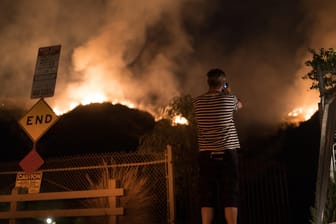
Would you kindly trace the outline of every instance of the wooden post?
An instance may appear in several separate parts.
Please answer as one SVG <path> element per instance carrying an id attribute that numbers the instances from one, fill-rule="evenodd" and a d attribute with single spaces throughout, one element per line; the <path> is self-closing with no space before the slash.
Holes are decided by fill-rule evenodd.
<path id="1" fill-rule="evenodd" d="M 16 212 L 17 208 L 17 201 L 15 201 L 15 196 L 18 194 L 19 188 L 15 187 L 12 190 L 11 196 L 12 195 L 13 197 L 11 198 L 13 198 L 10 202 L 10 212 L 12 212 L 12 213 Z M 14 218 L 10 218 L 9 223 L 10 224 L 16 224 L 16 219 Z"/>
<path id="2" fill-rule="evenodd" d="M 167 147 L 167 171 L 168 185 L 167 183 L 168 189 L 168 199 L 169 217 L 168 223 L 170 224 L 174 224 L 175 222 L 175 208 L 174 189 L 174 182 L 173 163 L 173 159 L 172 148 L 169 144 Z"/>
<path id="3" fill-rule="evenodd" d="M 117 197 L 115 196 L 111 196 L 113 197 L 108 197 L 109 207 L 110 208 L 117 208 Z M 116 181 L 115 179 L 109 179 L 109 184 L 108 182 L 109 189 L 116 189 L 117 186 Z M 112 216 L 110 215 L 108 219 L 108 224 L 117 224 L 117 216 Z"/>

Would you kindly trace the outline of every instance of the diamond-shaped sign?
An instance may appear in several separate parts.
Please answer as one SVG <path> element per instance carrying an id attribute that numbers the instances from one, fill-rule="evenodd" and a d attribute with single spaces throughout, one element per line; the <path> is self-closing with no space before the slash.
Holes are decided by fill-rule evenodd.
<path id="1" fill-rule="evenodd" d="M 34 148 L 24 157 L 25 158 L 21 160 L 19 164 L 22 169 L 28 173 L 31 173 L 35 171 L 39 168 L 44 164 L 44 160 L 43 159 L 37 152 Z"/>
<path id="2" fill-rule="evenodd" d="M 26 115 L 19 120 L 19 123 L 32 140 L 35 142 L 55 123 L 58 119 L 57 115 L 56 115 L 48 104 L 41 98 L 31 109 Z"/>

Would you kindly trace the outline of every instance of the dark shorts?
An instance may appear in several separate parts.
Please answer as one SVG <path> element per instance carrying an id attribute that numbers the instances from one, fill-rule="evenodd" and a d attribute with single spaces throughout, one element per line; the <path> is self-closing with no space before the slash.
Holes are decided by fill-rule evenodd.
<path id="1" fill-rule="evenodd" d="M 222 154 L 213 154 L 212 151 L 205 151 L 200 152 L 199 158 L 200 170 L 200 201 L 201 207 L 215 207 L 219 204 L 225 207 L 238 207 L 239 201 L 238 157 L 236 150 L 224 150 Z"/>

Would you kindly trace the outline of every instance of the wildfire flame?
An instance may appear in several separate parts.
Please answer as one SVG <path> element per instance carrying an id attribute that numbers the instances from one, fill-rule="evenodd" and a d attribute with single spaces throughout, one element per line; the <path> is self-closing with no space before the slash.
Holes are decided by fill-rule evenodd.
<path id="1" fill-rule="evenodd" d="M 313 105 L 299 107 L 295 108 L 287 114 L 290 122 L 293 123 L 301 122 L 309 120 L 318 109 L 316 104 L 311 104 Z"/>
<path id="2" fill-rule="evenodd" d="M 110 103 L 114 105 L 117 104 L 121 104 L 130 108 L 135 108 L 134 104 L 126 100 L 120 100 L 114 99 L 116 100 L 109 101 L 108 97 L 103 93 L 101 92 L 98 92 L 94 93 L 90 93 L 85 96 L 84 92 L 82 98 L 77 100 L 78 101 L 71 101 L 70 103 L 66 104 L 60 104 L 53 107 L 53 111 L 58 115 L 61 115 L 70 111 L 76 107 L 80 105 L 88 105 L 92 103 L 97 103 L 112 102 Z"/>
<path id="3" fill-rule="evenodd" d="M 173 125 L 189 125 L 189 121 L 184 117 L 180 115 L 176 116 L 175 116 L 172 121 Z"/>
<path id="4" fill-rule="evenodd" d="M 78 102 L 71 102 L 67 107 L 63 107 L 55 106 L 53 109 L 53 110 L 57 116 L 58 114 L 58 116 L 66 113 L 70 111 L 76 107 L 80 105 L 88 105 L 94 103 L 100 103 L 109 102 L 114 105 L 116 104 L 120 104 L 128 107 L 129 108 L 135 108 L 134 104 L 130 102 L 124 100 L 122 101 L 116 100 L 110 101 L 106 100 L 102 100 L 98 99 L 99 100 L 91 99 L 85 99 L 85 100 Z"/>
<path id="5" fill-rule="evenodd" d="M 64 109 L 59 109 L 62 108 L 60 107 L 54 106 L 53 110 L 57 115 L 61 115 L 73 109 L 79 105 L 87 105 L 93 103 L 98 103 L 109 102 L 104 94 L 100 93 L 95 93 L 97 94 L 90 94 L 90 97 L 89 97 L 77 102 L 72 102 L 67 106 L 69 107 L 62 107 L 63 108 Z M 184 117 L 181 115 L 179 115 L 172 118 L 172 124 L 173 126 L 180 125 L 189 125 L 189 121 Z M 124 100 L 120 101 L 121 100 L 115 100 L 110 103 L 114 105 L 117 104 L 121 104 L 130 108 L 135 108 L 134 104 L 128 101 Z"/>

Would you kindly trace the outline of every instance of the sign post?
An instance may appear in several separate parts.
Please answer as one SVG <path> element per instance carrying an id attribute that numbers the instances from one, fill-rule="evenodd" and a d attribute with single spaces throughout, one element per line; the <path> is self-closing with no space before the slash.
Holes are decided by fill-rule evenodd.
<path id="1" fill-rule="evenodd" d="M 49 105 L 44 101 L 43 97 L 52 97 L 54 94 L 56 82 L 59 61 L 61 49 L 61 45 L 53 45 L 55 46 L 42 47 L 38 49 L 37 59 L 31 93 L 31 99 L 40 98 L 40 100 L 32 107 L 30 111 L 19 120 L 19 123 L 24 130 L 31 139 L 34 145 L 32 150 L 21 160 L 19 164 L 26 173 L 26 176 L 22 174 L 17 177 L 30 177 L 39 167 L 43 165 L 44 161 L 36 150 L 36 143 L 45 132 L 56 122 L 58 118 Z M 17 184 L 27 183 L 17 179 Z M 37 187 L 33 187 L 33 192 L 37 191 Z M 42 174 L 40 176 L 41 179 Z"/>

